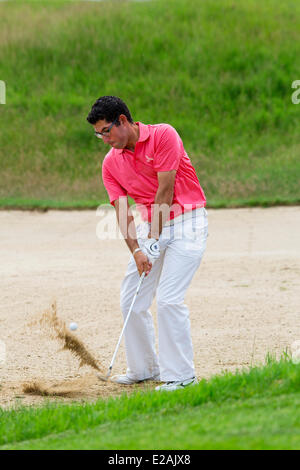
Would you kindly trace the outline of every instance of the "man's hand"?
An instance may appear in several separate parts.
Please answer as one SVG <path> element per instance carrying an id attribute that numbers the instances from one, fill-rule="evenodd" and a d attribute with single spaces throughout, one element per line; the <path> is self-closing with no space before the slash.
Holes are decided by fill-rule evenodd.
<path id="1" fill-rule="evenodd" d="M 160 257 L 160 249 L 159 242 L 157 239 L 153 238 L 148 238 L 145 242 L 142 248 L 147 257 L 152 264 Z"/>
<path id="2" fill-rule="evenodd" d="M 146 277 L 149 274 L 152 268 L 152 263 L 150 262 L 149 261 L 146 255 L 141 251 L 137 251 L 134 255 L 134 257 L 138 271 L 140 275 L 144 272 L 146 273 Z"/>

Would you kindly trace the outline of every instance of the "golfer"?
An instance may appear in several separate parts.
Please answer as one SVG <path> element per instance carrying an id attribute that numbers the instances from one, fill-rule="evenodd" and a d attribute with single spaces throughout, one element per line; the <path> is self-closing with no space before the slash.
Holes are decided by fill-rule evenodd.
<path id="1" fill-rule="evenodd" d="M 196 383 L 188 308 L 184 303 L 185 294 L 200 263 L 205 250 L 207 234 L 207 213 L 205 209 L 206 199 L 180 137 L 170 124 L 145 124 L 133 121 L 129 109 L 120 98 L 113 96 L 103 96 L 95 102 L 87 118 L 88 122 L 93 125 L 96 135 L 111 147 L 104 159 L 102 167 L 103 182 L 115 211 L 120 228 L 131 254 L 126 274 L 121 287 L 121 309 L 125 320 L 141 274 L 145 272 L 146 276 L 139 293 L 125 331 L 127 374 L 112 377 L 115 382 L 128 385 L 148 380 L 164 381 L 155 390 L 173 391 Z M 157 301 L 158 339 L 158 356 L 155 349 L 155 334 L 152 316 L 149 309 L 156 294 Z M 136 228 L 128 202 L 128 196 L 134 199 L 144 222 Z"/>

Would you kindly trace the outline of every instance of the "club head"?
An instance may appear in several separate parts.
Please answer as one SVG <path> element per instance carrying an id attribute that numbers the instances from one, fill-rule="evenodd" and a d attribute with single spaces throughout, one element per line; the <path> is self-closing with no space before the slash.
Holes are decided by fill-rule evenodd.
<path id="1" fill-rule="evenodd" d="M 102 381 L 106 381 L 105 382 L 109 381 L 109 376 L 103 376 L 99 374 L 96 374 L 98 379 Z"/>
<path id="2" fill-rule="evenodd" d="M 109 367 L 107 374 L 104 376 L 100 374 L 96 374 L 98 379 L 102 381 L 106 381 L 105 382 L 109 381 L 109 378 L 111 373 L 112 367 Z"/>

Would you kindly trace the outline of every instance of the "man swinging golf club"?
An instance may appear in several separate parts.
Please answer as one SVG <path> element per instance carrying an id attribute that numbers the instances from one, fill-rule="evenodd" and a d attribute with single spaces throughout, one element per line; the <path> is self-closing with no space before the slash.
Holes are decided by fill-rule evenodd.
<path id="1" fill-rule="evenodd" d="M 189 312 L 184 302 L 185 293 L 201 261 L 206 246 L 207 224 L 206 199 L 190 160 L 185 151 L 179 135 L 171 125 L 165 124 L 146 125 L 140 122 L 134 122 L 127 106 L 120 98 L 113 96 L 103 96 L 95 102 L 87 118 L 88 122 L 93 125 L 96 136 L 112 147 L 105 157 L 102 167 L 102 178 L 111 203 L 114 207 L 121 232 L 132 255 L 121 288 L 121 308 L 125 320 L 130 310 L 131 315 L 125 330 L 125 339 L 127 366 L 126 374 L 113 377 L 114 382 L 128 385 L 148 380 L 164 381 L 155 390 L 173 391 L 196 383 L 190 328 Z M 159 355 L 155 350 L 155 337 L 152 316 L 149 310 L 155 295 L 157 299 L 158 333 Z M 136 228 L 128 203 L 128 196 L 133 197 L 145 221 Z M 130 308 L 142 273 L 146 276 L 132 307 Z"/>

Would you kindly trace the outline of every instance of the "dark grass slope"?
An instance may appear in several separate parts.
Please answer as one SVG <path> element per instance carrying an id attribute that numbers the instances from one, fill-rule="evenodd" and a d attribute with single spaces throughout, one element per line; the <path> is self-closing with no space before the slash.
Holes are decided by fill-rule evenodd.
<path id="1" fill-rule="evenodd" d="M 93 136 L 92 128 L 85 119 L 94 100 L 105 93 L 119 95 L 127 102 L 135 119 L 147 123 L 168 122 L 176 127 L 194 164 L 210 205 L 215 207 L 253 205 L 291 204 L 299 203 L 300 145 L 300 106 L 292 103 L 292 81 L 299 79 L 300 60 L 298 50 L 298 36 L 300 25 L 300 4 L 292 1 L 269 0 L 264 2 L 256 0 L 191 0 L 166 0 L 145 2 L 114 1 L 110 2 L 5 2 L 0 4 L 0 79 L 6 82 L 7 91 L 6 104 L 0 106 L 0 205 L 8 207 L 32 206 L 55 207 L 94 207 L 107 198 L 100 176 L 101 162 L 108 148 Z"/>

